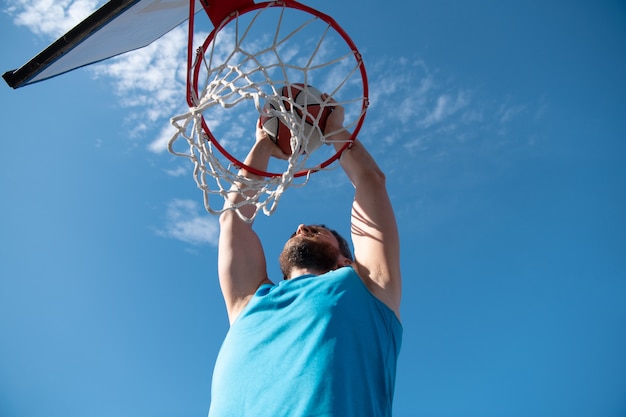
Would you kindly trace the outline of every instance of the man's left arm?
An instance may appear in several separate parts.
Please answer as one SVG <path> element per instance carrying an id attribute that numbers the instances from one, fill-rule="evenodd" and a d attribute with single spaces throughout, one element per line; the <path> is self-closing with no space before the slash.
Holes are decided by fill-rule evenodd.
<path id="1" fill-rule="evenodd" d="M 373 294 L 388 306 L 400 317 L 401 284 L 399 235 L 393 209 L 386 188 L 386 177 L 364 146 L 357 139 L 351 149 L 347 150 L 342 157 L 341 164 L 355 187 L 355 195 L 352 207 L 351 218 L 351 232 L 355 255 L 355 264 L 357 272 Z"/>
<path id="2" fill-rule="evenodd" d="M 401 283 L 399 235 L 394 213 L 386 188 L 386 177 L 371 155 L 359 140 L 355 140 L 350 148 L 343 153 L 340 160 L 341 165 L 355 187 L 355 194 L 351 215 L 351 232 L 355 255 L 355 268 L 358 274 L 370 291 L 374 295 L 389 307 L 400 317 L 400 306 L 402 287 Z M 327 129 L 340 130 L 343 123 L 343 108 L 338 106 L 328 119 Z M 345 129 L 330 139 L 346 141 L 350 134 Z M 337 149 L 344 144 L 340 142 L 334 142 Z"/>

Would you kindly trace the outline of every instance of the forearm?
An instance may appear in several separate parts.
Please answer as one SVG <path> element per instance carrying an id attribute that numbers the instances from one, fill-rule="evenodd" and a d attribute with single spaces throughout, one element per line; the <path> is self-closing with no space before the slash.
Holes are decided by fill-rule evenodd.
<path id="1" fill-rule="evenodd" d="M 234 210 L 225 210 L 220 217 L 220 238 L 219 242 L 220 266 L 221 275 L 229 277 L 245 275 L 236 273 L 229 270 L 243 267 L 238 261 L 241 256 L 246 256 L 250 263 L 264 268 L 264 256 L 261 245 L 256 234 L 252 228 L 252 222 L 247 222 L 241 219 L 238 213 Z M 244 160 L 244 164 L 258 170 L 266 170 L 275 145 L 269 141 L 257 140 Z M 246 197 L 252 194 L 255 190 L 245 191 L 245 185 L 241 183 L 235 183 L 229 195 L 229 199 L 224 204 L 229 205 L 239 205 L 240 213 L 248 219 L 253 218 L 256 208 L 253 203 L 240 205 Z M 243 168 L 239 171 L 241 176 L 254 180 L 260 179 L 260 176 Z"/>
<path id="2" fill-rule="evenodd" d="M 270 157 L 274 155 L 276 151 L 276 145 L 269 140 L 257 140 L 249 152 L 244 162 L 244 164 L 257 170 L 264 171 L 267 169 Z M 262 177 L 246 170 L 242 168 L 241 174 L 247 178 L 256 179 L 260 179 Z"/>
<path id="3" fill-rule="evenodd" d="M 373 182 L 384 186 L 385 179 L 385 175 L 371 155 L 359 140 L 355 139 L 351 146 L 344 151 L 340 159 L 340 164 L 352 183 L 357 189 L 365 184 L 365 180 L 369 183 Z M 336 148 L 340 148 L 339 144 L 335 144 Z"/>
<path id="4" fill-rule="evenodd" d="M 259 171 L 263 171 L 267 170 L 269 160 L 275 151 L 276 146 L 269 141 L 263 140 L 257 140 L 249 152 L 244 162 L 245 165 Z M 225 203 L 227 205 L 239 205 L 246 196 L 250 196 L 257 191 L 252 190 L 246 191 L 246 185 L 240 182 L 234 185 L 229 194 L 228 199 Z M 242 204 L 239 209 L 242 215 L 248 218 L 252 218 L 256 209 L 253 204 Z M 244 177 L 253 180 L 260 180 L 262 177 L 242 167 L 239 174 Z M 229 215 L 228 213 L 235 214 L 232 210 L 228 210 L 223 213 Z"/>

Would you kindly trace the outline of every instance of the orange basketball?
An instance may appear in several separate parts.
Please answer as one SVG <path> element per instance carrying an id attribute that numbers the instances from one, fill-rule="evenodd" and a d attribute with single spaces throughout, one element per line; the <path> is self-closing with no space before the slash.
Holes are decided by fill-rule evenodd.
<path id="1" fill-rule="evenodd" d="M 303 84 L 294 84 L 289 86 L 284 86 L 281 90 L 281 97 L 286 110 L 291 112 L 293 103 L 294 114 L 298 117 L 300 122 L 304 118 L 304 136 L 307 140 L 306 148 L 309 153 L 320 147 L 322 143 L 321 138 L 324 133 L 327 119 L 332 110 L 330 107 L 324 107 L 320 91 L 311 86 L 306 86 Z M 269 102 L 265 106 L 265 111 L 260 120 L 261 126 L 268 135 L 281 149 L 284 153 L 289 155 L 292 153 L 291 142 L 292 134 L 288 126 L 283 123 L 277 116 L 271 114 L 271 110 L 277 110 L 275 105 Z"/>

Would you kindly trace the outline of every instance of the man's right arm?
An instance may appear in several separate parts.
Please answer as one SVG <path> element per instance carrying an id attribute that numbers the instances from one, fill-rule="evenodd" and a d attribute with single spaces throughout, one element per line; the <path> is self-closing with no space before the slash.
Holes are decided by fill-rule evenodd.
<path id="1" fill-rule="evenodd" d="M 252 222 L 244 222 L 234 210 L 225 210 L 220 217 L 220 233 L 218 247 L 218 272 L 220 285 L 225 302 L 230 323 L 232 324 L 260 286 L 265 283 L 271 283 L 267 276 L 265 255 L 260 239 L 252 227 Z M 248 166 L 262 170 L 266 170 L 270 156 L 284 157 L 277 146 L 265 135 L 259 132 L 257 136 L 257 140 L 244 162 Z M 240 209 L 244 216 L 250 218 L 256 208 L 252 205 L 244 205 Z M 241 202 L 242 197 L 238 193 L 233 193 L 226 204 Z M 240 172 L 248 178 L 258 178 L 254 175 L 244 171 Z"/>

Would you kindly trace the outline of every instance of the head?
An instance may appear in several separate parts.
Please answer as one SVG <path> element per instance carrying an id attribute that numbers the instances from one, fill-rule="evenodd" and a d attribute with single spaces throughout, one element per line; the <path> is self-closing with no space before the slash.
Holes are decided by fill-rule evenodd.
<path id="1" fill-rule="evenodd" d="M 312 273 L 320 274 L 351 264 L 353 259 L 348 242 L 336 231 L 328 228 L 324 225 L 300 225 L 296 231 L 286 243 L 279 257 L 279 263 L 285 279 L 289 279 L 293 269 L 305 269 Z"/>

